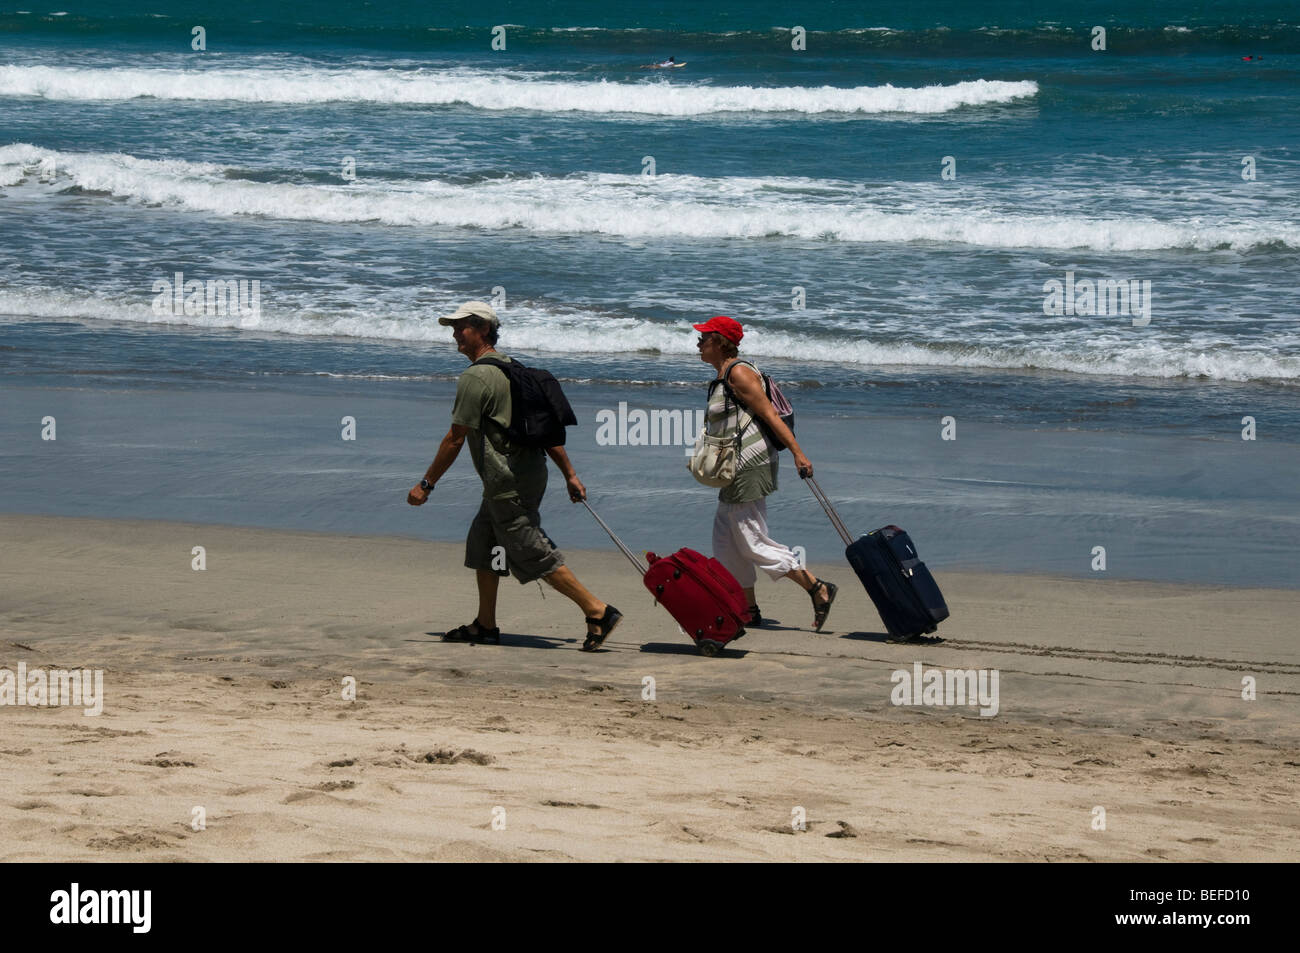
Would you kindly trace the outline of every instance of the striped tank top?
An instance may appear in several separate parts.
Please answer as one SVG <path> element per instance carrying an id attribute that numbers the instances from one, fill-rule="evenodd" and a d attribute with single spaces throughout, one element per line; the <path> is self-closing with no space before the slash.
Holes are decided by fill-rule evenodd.
<path id="1" fill-rule="evenodd" d="M 777 490 L 778 454 L 750 413 L 728 397 L 719 377 L 711 387 L 706 418 L 706 432 L 712 436 L 719 436 L 743 427 L 740 455 L 736 477 L 732 484 L 719 490 L 719 501 L 726 503 L 744 503 L 761 499 Z M 758 369 L 751 361 L 738 361 L 746 365 L 757 373 Z"/>

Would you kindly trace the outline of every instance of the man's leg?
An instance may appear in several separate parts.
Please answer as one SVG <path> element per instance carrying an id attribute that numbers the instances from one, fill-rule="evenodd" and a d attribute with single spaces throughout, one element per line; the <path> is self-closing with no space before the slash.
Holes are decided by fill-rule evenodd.
<path id="1" fill-rule="evenodd" d="M 581 583 L 567 566 L 562 565 L 542 578 L 557 591 L 571 600 L 581 608 L 587 618 L 601 618 L 607 608 L 607 604 L 595 598 Z M 594 635 L 596 627 L 589 623 L 588 631 Z"/>
<path id="2" fill-rule="evenodd" d="M 598 599 L 583 586 L 564 562 L 562 554 L 541 528 L 539 507 L 541 494 L 525 498 L 491 501 L 488 505 L 497 537 L 506 550 L 511 570 L 521 583 L 540 578 L 580 607 L 587 618 L 605 620 L 603 624 L 587 623 L 588 644 L 597 648 L 622 617 L 615 608 Z"/>
<path id="3" fill-rule="evenodd" d="M 498 586 L 500 577 L 493 570 L 476 569 L 476 578 L 479 600 L 478 613 L 476 617 L 477 627 L 484 627 L 492 629 L 497 627 L 495 613 L 496 609 Z"/>
<path id="4" fill-rule="evenodd" d="M 498 583 L 501 574 L 490 566 L 495 565 L 497 540 L 488 507 L 484 501 L 471 524 L 466 541 L 465 567 L 475 570 L 478 595 L 478 611 L 473 621 L 450 632 L 443 639 L 453 641 L 473 641 L 485 630 L 497 630 L 495 615 Z"/>

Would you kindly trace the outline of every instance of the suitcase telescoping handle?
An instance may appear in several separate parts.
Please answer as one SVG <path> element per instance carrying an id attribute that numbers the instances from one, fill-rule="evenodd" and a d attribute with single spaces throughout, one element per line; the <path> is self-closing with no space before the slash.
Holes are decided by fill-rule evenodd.
<path id="1" fill-rule="evenodd" d="M 809 486 L 811 491 L 826 513 L 832 525 L 841 537 L 846 546 L 852 544 L 853 538 L 826 495 L 814 478 L 810 475 L 804 475 L 801 471 L 800 475 Z"/>
<path id="2" fill-rule="evenodd" d="M 616 535 L 612 530 L 584 499 L 583 503 L 594 518 L 610 537 L 615 544 L 643 577 L 649 570 L 635 555 Z"/>

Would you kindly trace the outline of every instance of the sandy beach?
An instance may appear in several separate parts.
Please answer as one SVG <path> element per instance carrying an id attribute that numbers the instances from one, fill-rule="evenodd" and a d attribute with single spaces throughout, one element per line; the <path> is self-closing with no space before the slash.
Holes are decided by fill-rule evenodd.
<path id="1" fill-rule="evenodd" d="M 613 548 L 565 552 L 583 582 L 627 615 L 605 652 L 582 654 L 580 614 L 556 593 L 503 583 L 500 647 L 440 643 L 437 634 L 473 616 L 471 581 L 455 544 L 156 522 L 0 516 L 0 670 L 102 669 L 104 708 L 0 706 L 0 831 L 3 860 L 210 861 L 263 860 L 1073 860 L 1296 860 L 1300 853 L 1294 798 L 1300 768 L 1296 708 L 1300 677 L 1296 591 L 968 573 L 939 574 L 952 614 L 936 644 L 891 644 L 863 590 L 843 564 L 810 567 L 843 586 L 825 633 L 811 633 L 807 598 L 793 586 L 759 586 L 764 611 L 783 627 L 752 631 L 721 659 L 700 658 Z M 977 708 L 892 705 L 893 674 L 914 668 L 998 670 L 998 713 L 982 718 Z M 191 569 L 193 547 L 203 546 L 206 569 Z M 1254 679 L 1255 698 L 1243 699 L 1244 678 Z"/>

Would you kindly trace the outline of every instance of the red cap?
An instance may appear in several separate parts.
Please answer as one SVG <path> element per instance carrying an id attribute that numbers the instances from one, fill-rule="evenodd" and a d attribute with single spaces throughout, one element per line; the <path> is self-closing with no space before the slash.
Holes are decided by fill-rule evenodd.
<path id="1" fill-rule="evenodd" d="M 730 317 L 724 316 L 715 316 L 705 323 L 692 325 L 696 330 L 707 333 L 716 332 L 734 343 L 739 344 L 744 334 L 742 325 Z"/>

